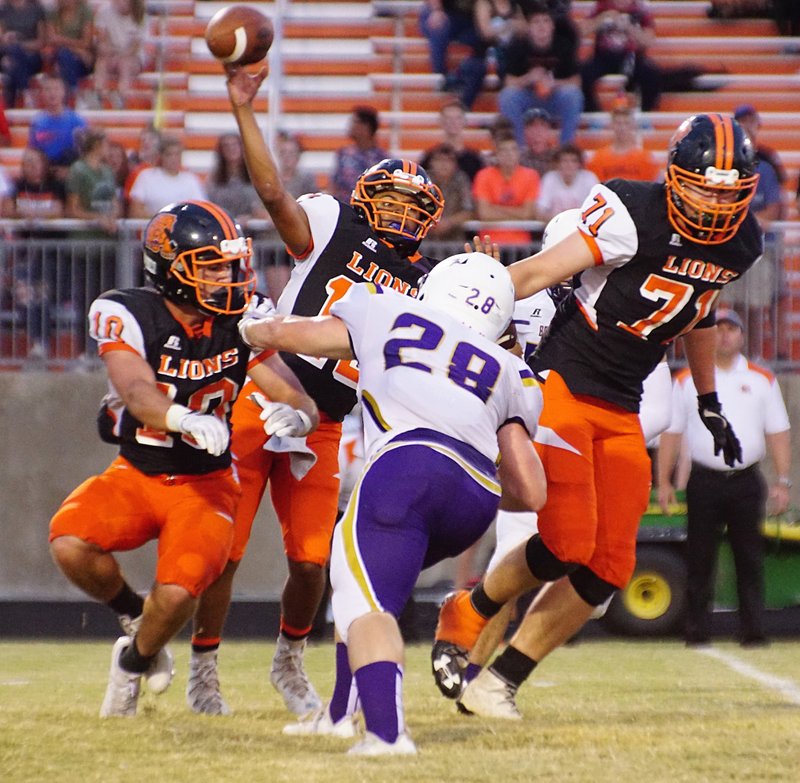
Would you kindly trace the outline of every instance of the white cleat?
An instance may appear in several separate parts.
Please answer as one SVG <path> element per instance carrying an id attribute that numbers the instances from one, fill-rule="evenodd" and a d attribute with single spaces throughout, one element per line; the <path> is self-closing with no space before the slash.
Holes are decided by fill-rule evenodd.
<path id="1" fill-rule="evenodd" d="M 159 651 L 149 669 L 145 672 L 144 676 L 148 691 L 156 695 L 164 693 L 170 685 L 175 674 L 174 663 L 174 658 L 169 648 L 165 647 Z M 119 624 L 126 635 L 132 638 L 136 636 L 141 625 L 143 614 L 133 617 L 122 613 L 118 618 Z"/>
<path id="2" fill-rule="evenodd" d="M 416 746 L 408 734 L 404 732 L 399 734 L 395 742 L 391 743 L 387 742 L 374 734 L 367 732 L 364 738 L 353 746 L 347 751 L 348 755 L 374 756 L 391 755 L 417 755 L 417 750 Z"/>
<path id="3" fill-rule="evenodd" d="M 305 716 L 320 710 L 323 706 L 321 699 L 308 679 L 303 666 L 303 656 L 307 640 L 291 641 L 280 635 L 278 638 L 275 653 L 272 660 L 270 675 L 270 680 L 275 689 L 279 692 L 289 710 L 299 716 Z"/>
<path id="4" fill-rule="evenodd" d="M 231 711 L 221 695 L 217 666 L 217 649 L 208 652 L 200 653 L 192 651 L 190 659 L 186 695 L 187 703 L 193 712 L 206 715 L 223 716 L 229 715 Z"/>
<path id="5" fill-rule="evenodd" d="M 283 734 L 293 736 L 306 736 L 313 735 L 343 738 L 352 738 L 358 735 L 357 714 L 346 715 L 334 723 L 331 718 L 328 707 L 324 707 L 296 723 L 286 725 L 282 730 Z"/>
<path id="6" fill-rule="evenodd" d="M 119 664 L 119 659 L 123 651 L 132 643 L 132 639 L 126 635 L 118 638 L 113 647 L 107 688 L 100 711 L 100 717 L 132 717 L 136 715 L 142 675 L 125 671 Z"/>
<path id="7" fill-rule="evenodd" d="M 156 695 L 164 693 L 169 687 L 173 679 L 175 673 L 174 662 L 174 658 L 170 650 L 165 645 L 157 654 L 144 676 L 145 681 L 148 691 Z"/>
<path id="8" fill-rule="evenodd" d="M 460 709 L 465 712 L 485 717 L 513 720 L 521 720 L 522 716 L 515 703 L 516 688 L 504 681 L 489 669 L 483 669 L 475 678 L 468 683 L 457 701 Z"/>

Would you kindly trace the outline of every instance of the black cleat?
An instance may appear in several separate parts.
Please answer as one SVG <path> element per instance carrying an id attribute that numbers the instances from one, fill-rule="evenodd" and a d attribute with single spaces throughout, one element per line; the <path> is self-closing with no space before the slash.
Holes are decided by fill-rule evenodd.
<path id="1" fill-rule="evenodd" d="M 432 671 L 436 684 L 440 691 L 446 698 L 455 699 L 461 694 L 464 682 L 464 675 L 468 662 L 467 658 L 468 654 L 466 650 L 452 643 L 444 641 L 436 641 L 433 646 L 431 654 Z"/>

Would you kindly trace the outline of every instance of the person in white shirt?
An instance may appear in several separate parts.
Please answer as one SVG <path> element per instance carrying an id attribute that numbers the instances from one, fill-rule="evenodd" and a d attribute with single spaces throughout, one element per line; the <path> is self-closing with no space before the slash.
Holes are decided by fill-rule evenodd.
<path id="1" fill-rule="evenodd" d="M 403 643 L 397 621 L 422 569 L 464 551 L 487 530 L 498 508 L 502 481 L 504 502 L 521 509 L 536 510 L 545 502 L 544 471 L 531 442 L 541 408 L 541 394 L 532 373 L 523 361 L 495 343 L 510 325 L 515 294 L 508 271 L 497 261 L 484 253 L 463 253 L 440 262 L 421 283 L 417 300 L 371 283 L 356 284 L 321 317 L 276 316 L 240 322 L 241 337 L 251 346 L 268 344 L 280 350 L 359 361 L 358 395 L 363 408 L 366 464 L 333 537 L 331 560 L 332 605 L 337 634 L 346 647 L 337 647 L 336 682 L 332 699 L 354 703 L 353 686 L 357 689 L 368 734 L 349 751 L 361 755 L 414 754 L 417 749 L 405 730 L 402 699 Z M 334 723 L 327 708 L 309 720 L 286 727 L 285 733 L 352 735 L 352 710 Z"/>
<path id="2" fill-rule="evenodd" d="M 584 154 L 581 148 L 574 144 L 570 143 L 560 146 L 555 155 L 555 167 L 543 175 L 541 183 L 540 196 L 537 203 L 541 220 L 547 220 L 566 210 L 580 207 L 593 186 L 599 182 L 595 174 L 584 167 Z"/>
<path id="3" fill-rule="evenodd" d="M 148 218 L 168 204 L 185 201 L 206 200 L 205 190 L 198 176 L 192 172 L 182 168 L 181 161 L 183 149 L 183 143 L 177 137 L 164 137 L 160 146 L 160 165 L 141 170 L 134 181 L 130 191 L 129 218 Z"/>
<path id="4" fill-rule="evenodd" d="M 771 459 L 777 476 L 769 493 L 773 513 L 782 513 L 788 507 L 790 482 L 790 423 L 778 383 L 772 373 L 750 361 L 741 353 L 744 341 L 742 320 L 735 311 L 721 308 L 717 311 L 716 381 L 718 396 L 740 441 L 742 461 L 731 469 L 715 449 L 698 414 L 695 389 L 689 370 L 677 377 L 674 385 L 672 423 L 661 437 L 658 464 L 658 496 L 665 514 L 675 501 L 672 473 L 684 438 L 692 461 L 691 471 L 686 489 L 687 513 L 688 610 L 685 639 L 688 646 L 706 645 L 711 639 L 711 606 L 718 546 L 725 527 L 734 557 L 739 605 L 740 643 L 744 646 L 761 646 L 767 643 L 763 623 L 764 595 L 763 554 L 760 525 L 766 513 L 767 487 L 758 465 L 767 453 Z"/>

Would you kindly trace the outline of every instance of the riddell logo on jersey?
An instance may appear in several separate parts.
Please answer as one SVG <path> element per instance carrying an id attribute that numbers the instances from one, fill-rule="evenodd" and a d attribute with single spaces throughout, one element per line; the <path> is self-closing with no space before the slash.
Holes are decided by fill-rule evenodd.
<path id="1" fill-rule="evenodd" d="M 395 290 L 403 294 L 415 296 L 418 289 L 411 287 L 410 283 L 397 278 L 374 262 L 369 262 L 366 268 L 360 266 L 364 256 L 358 252 L 354 252 L 346 267 L 367 282 L 372 282 L 378 285 Z"/>
<path id="2" fill-rule="evenodd" d="M 237 363 L 239 356 L 238 348 L 233 348 L 209 358 L 191 360 L 182 358 L 178 359 L 172 356 L 162 354 L 160 358 L 160 365 L 157 374 L 178 379 L 200 380 L 212 376 Z"/>
<path id="3" fill-rule="evenodd" d="M 680 259 L 676 256 L 669 256 L 663 268 L 664 272 L 679 276 L 683 276 L 708 282 L 725 284 L 739 277 L 739 273 L 703 260 L 687 258 Z"/>

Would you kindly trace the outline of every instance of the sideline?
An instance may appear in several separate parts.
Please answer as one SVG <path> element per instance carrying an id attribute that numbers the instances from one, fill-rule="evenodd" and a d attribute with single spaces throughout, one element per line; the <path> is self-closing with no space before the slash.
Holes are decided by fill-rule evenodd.
<path id="1" fill-rule="evenodd" d="M 713 648 L 707 649 L 697 649 L 697 652 L 720 661 L 736 672 L 759 683 L 766 688 L 777 692 L 787 700 L 800 706 L 800 687 L 794 681 L 768 674 L 746 663 L 735 656 Z"/>

